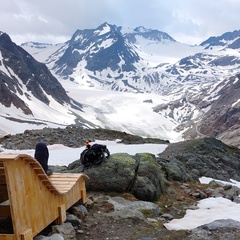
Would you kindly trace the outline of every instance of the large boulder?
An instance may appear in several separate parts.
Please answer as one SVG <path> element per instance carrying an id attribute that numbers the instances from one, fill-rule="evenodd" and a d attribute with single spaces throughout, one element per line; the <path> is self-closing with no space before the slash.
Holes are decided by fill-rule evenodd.
<path id="1" fill-rule="evenodd" d="M 141 153 L 143 154 L 136 154 L 134 157 L 137 163 L 137 167 L 134 181 L 131 190 L 134 195 L 135 196 L 139 199 L 144 200 L 150 200 L 150 201 L 158 199 L 161 193 L 164 193 L 166 188 L 165 184 L 166 184 L 165 174 L 164 174 L 160 165 L 158 164 L 154 155 L 146 153 Z"/>
<path id="2" fill-rule="evenodd" d="M 101 165 L 95 166 L 84 170 L 84 171 L 90 178 L 86 183 L 87 189 L 91 191 L 118 192 L 131 192 L 137 198 L 144 201 L 154 201 L 158 199 L 162 194 L 166 192 L 166 180 L 163 173 L 161 165 L 157 162 L 155 156 L 149 153 L 143 153 L 132 156 L 126 153 L 115 153 L 117 154 L 112 154 L 109 158 L 102 162 Z M 68 170 L 72 172 L 79 172 L 83 171 L 83 166 L 77 161 L 68 166 Z"/>
<path id="3" fill-rule="evenodd" d="M 198 179 L 203 176 L 226 181 L 233 179 L 240 181 L 240 149 L 236 147 L 229 146 L 218 140 L 214 138 L 201 138 L 203 139 L 192 140 L 169 144 L 167 148 L 160 154 L 158 161 L 162 166 L 166 173 L 166 176 L 169 181 L 180 181 L 182 182 L 199 180 Z"/>

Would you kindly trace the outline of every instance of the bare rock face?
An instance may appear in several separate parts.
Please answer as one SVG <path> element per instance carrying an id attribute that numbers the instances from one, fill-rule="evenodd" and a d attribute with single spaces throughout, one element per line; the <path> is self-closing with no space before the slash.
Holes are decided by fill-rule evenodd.
<path id="1" fill-rule="evenodd" d="M 20 97 L 24 95 L 31 100 L 33 96 L 41 101 L 46 104 L 49 104 L 50 101 L 48 97 L 50 96 L 54 99 L 60 103 L 70 103 L 70 99 L 62 86 L 55 77 L 51 74 L 46 65 L 37 61 L 28 53 L 24 49 L 12 42 L 10 38 L 7 34 L 4 33 L 0 35 L 0 52 L 2 56 L 2 60 L 0 62 L 1 68 L 6 70 L 4 71 L 0 71 L 0 101 L 4 106 L 9 107 L 13 104 L 17 108 L 21 108 L 26 115 L 32 114 L 31 110 L 24 102 Z"/>
<path id="2" fill-rule="evenodd" d="M 203 117 L 199 125 L 198 130 L 203 134 L 207 136 L 211 136 L 221 140 L 228 144 L 240 147 L 240 144 L 236 137 L 239 136 L 240 112 L 240 102 L 237 100 L 240 99 L 240 76 L 239 74 L 229 79 L 231 80 L 229 82 L 226 86 L 224 86 L 220 92 L 218 100 L 213 104 L 211 108 Z"/>

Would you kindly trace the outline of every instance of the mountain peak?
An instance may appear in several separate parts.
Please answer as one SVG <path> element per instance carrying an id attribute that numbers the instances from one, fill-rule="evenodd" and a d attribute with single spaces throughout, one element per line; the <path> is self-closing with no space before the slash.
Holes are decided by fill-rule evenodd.
<path id="1" fill-rule="evenodd" d="M 157 42 L 161 42 L 168 41 L 175 42 L 177 41 L 168 34 L 164 32 L 157 30 L 152 29 L 148 29 L 142 26 L 140 26 L 136 28 L 131 32 L 127 33 L 126 32 L 125 36 L 130 42 L 135 43 L 136 41 L 136 36 L 140 36 L 146 39 L 152 40 Z"/>
<path id="2" fill-rule="evenodd" d="M 217 47 L 232 48 L 240 48 L 239 40 L 240 38 L 240 30 L 236 30 L 232 32 L 227 32 L 223 34 L 220 36 L 214 36 L 209 38 L 205 41 L 200 44 L 200 46 L 204 46 L 206 48 L 204 49 L 209 49 L 209 48 L 217 46 Z"/>
<path id="3" fill-rule="evenodd" d="M 137 27 L 133 30 L 136 32 L 148 32 L 152 30 L 146 28 L 142 26 L 138 26 L 140 27 Z"/>

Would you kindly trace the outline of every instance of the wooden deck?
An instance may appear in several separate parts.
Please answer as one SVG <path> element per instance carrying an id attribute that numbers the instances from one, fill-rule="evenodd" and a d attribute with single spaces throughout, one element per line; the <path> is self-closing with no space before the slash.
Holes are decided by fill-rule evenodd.
<path id="1" fill-rule="evenodd" d="M 47 176 L 39 163 L 33 157 L 23 154 L 12 154 L 4 155 L 0 154 L 0 219 L 11 218 L 13 229 L 13 233 L 7 234 L 0 233 L 0 240 L 30 240 L 39 233 L 51 223 L 55 220 L 57 224 L 63 223 L 66 219 L 66 210 L 78 202 L 83 203 L 86 201 L 86 193 L 85 182 L 88 178 L 86 174 L 57 173 Z"/>

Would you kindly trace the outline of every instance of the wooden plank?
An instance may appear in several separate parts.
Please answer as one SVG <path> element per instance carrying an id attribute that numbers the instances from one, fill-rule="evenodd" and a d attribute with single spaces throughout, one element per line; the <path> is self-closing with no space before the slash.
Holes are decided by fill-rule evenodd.
<path id="1" fill-rule="evenodd" d="M 3 240 L 16 240 L 16 236 L 13 234 L 0 234 L 0 239 Z"/>
<path id="2" fill-rule="evenodd" d="M 42 180 L 49 181 L 49 180 L 47 176 L 48 175 L 46 175 L 43 173 L 39 174 L 37 174 L 40 179 Z"/>
<path id="3" fill-rule="evenodd" d="M 6 182 L 5 178 L 0 178 L 0 185 L 5 186 L 6 186 Z"/>
<path id="4" fill-rule="evenodd" d="M 65 173 L 54 173 L 48 177 L 50 178 L 50 179 L 54 177 L 59 177 L 60 178 L 64 177 L 73 178 L 84 176 L 84 174 L 80 174 L 72 173 L 73 174 Z"/>
<path id="5" fill-rule="evenodd" d="M 70 190 L 74 185 L 74 184 L 60 183 L 61 184 L 57 183 L 53 183 L 54 187 L 54 188 L 59 189 L 59 188 L 64 186 L 64 187 L 69 189 Z"/>
<path id="6" fill-rule="evenodd" d="M 30 165 L 34 168 L 35 167 L 39 167 L 39 163 L 35 161 L 29 161 L 31 160 L 28 161 Z"/>
<path id="7" fill-rule="evenodd" d="M 77 178 L 75 181 L 71 181 L 64 179 L 58 179 L 60 180 L 55 179 L 50 181 L 52 182 L 51 183 L 55 184 L 56 183 L 61 184 L 65 184 L 72 185 L 77 181 L 79 180 Z"/>
<path id="8" fill-rule="evenodd" d="M 56 195 L 62 194 L 63 193 L 55 189 L 49 189 L 50 192 Z"/>
<path id="9" fill-rule="evenodd" d="M 6 182 L 5 179 L 5 175 L 0 175 L 0 182 Z"/>
<path id="10" fill-rule="evenodd" d="M 34 172 L 38 172 L 36 173 L 39 174 L 42 172 L 42 169 L 38 167 L 37 167 L 32 168 L 36 171 Z"/>
<path id="11" fill-rule="evenodd" d="M 81 178 L 81 175 L 77 176 L 71 176 L 61 175 L 63 176 L 59 175 L 53 175 L 55 174 L 49 176 L 50 181 L 52 179 L 64 179 L 75 180 Z"/>
<path id="12" fill-rule="evenodd" d="M 63 186 L 61 185 L 68 186 L 70 189 L 75 183 L 74 181 L 74 183 L 60 182 L 61 183 L 57 182 L 53 182 L 54 187 L 58 188 L 58 186 Z"/>
<path id="13" fill-rule="evenodd" d="M 10 206 L 8 205 L 0 205 L 0 217 L 7 218 L 7 217 L 11 217 Z"/>
<path id="14" fill-rule="evenodd" d="M 8 195 L 6 181 L 5 173 L 4 169 L 2 170 L 0 170 L 1 171 L 0 174 L 0 203 L 8 199 Z"/>
<path id="15" fill-rule="evenodd" d="M 7 189 L 6 184 L 0 184 L 0 193 L 4 193 L 2 192 L 7 193 Z"/>

